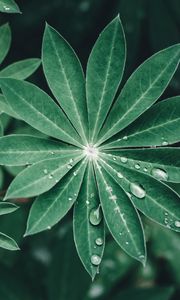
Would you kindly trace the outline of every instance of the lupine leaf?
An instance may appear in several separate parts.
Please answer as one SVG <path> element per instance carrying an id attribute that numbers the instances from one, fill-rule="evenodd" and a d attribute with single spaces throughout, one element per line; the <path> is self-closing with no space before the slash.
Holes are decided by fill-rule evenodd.
<path id="1" fill-rule="evenodd" d="M 14 251 L 15 250 L 19 250 L 19 248 L 17 244 L 13 239 L 6 235 L 0 232 L 0 247 L 5 249 L 8 250 Z"/>
<path id="2" fill-rule="evenodd" d="M 0 202 L 0 215 L 8 214 L 17 210 L 18 208 L 18 206 L 13 203 L 4 202 Z"/>
<path id="3" fill-rule="evenodd" d="M 146 174 L 149 174 L 157 179 L 164 181 L 176 182 L 180 182 L 180 148 L 164 148 L 151 149 L 133 149 L 111 150 L 104 152 L 111 156 L 114 160 L 118 160 L 118 164 L 123 165 L 125 164 L 121 161 L 121 157 L 124 157 L 128 159 L 128 167 L 139 171 Z"/>
<path id="4" fill-rule="evenodd" d="M 81 65 L 73 50 L 70 46 L 65 40 L 58 32 L 48 25 L 47 25 L 45 30 L 43 42 L 42 57 L 43 66 L 45 75 L 50 88 L 52 92 L 58 101 L 68 117 L 81 136 L 84 142 L 87 143 L 87 109 L 85 99 L 85 81 Z"/>
<path id="5" fill-rule="evenodd" d="M 148 217 L 158 223 L 168 228 L 176 231 L 180 231 L 180 217 L 179 196 L 171 189 L 166 185 L 150 176 L 146 175 L 134 170 L 130 170 L 129 168 L 121 166 L 117 163 L 110 159 L 106 157 L 106 161 L 103 159 L 103 165 L 113 177 L 116 181 L 125 191 L 129 193 L 129 197 L 135 206 Z"/>
<path id="6" fill-rule="evenodd" d="M 4 135 L 3 134 L 3 125 L 1 121 L 0 122 L 0 136 Z"/>
<path id="7" fill-rule="evenodd" d="M 33 136 L 20 134 L 13 134 L 15 135 L 10 135 L 0 138 L 0 145 L 1 143 L 0 152 L 0 165 L 4 165 L 4 164 L 12 166 L 17 166 L 31 164 L 47 159 L 59 157 L 60 158 L 69 153 L 70 155 L 75 153 L 78 155 L 81 151 L 72 146 L 51 140 L 41 138 Z"/>
<path id="8" fill-rule="evenodd" d="M 114 135 L 124 128 L 132 122 L 147 109 L 161 96 L 172 77 L 177 68 L 180 58 L 180 44 L 177 44 L 161 51 L 155 54 L 144 62 L 131 76 L 123 88 L 121 93 L 118 98 L 109 115 L 105 125 L 100 134 L 100 140 L 98 143 L 103 141 Z"/>
<path id="9" fill-rule="evenodd" d="M 0 27 L 0 64 L 2 63 L 6 56 L 9 50 L 11 43 L 11 31 L 9 25 L 10 24 L 5 24 L 1 26 Z"/>
<path id="10" fill-rule="evenodd" d="M 77 141 L 79 138 L 75 131 L 61 110 L 46 93 L 34 85 L 29 83 L 9 78 L 1 78 L 0 81 L 1 87 L 6 98 L 9 104 L 14 111 L 24 120 L 30 125 L 35 128 L 46 134 L 70 143 L 77 145 L 80 145 Z"/>
<path id="11" fill-rule="evenodd" d="M 25 235 L 31 235 L 44 230 L 50 228 L 62 219 L 66 213 L 67 213 L 74 203 L 79 193 L 86 166 L 86 163 L 81 162 L 75 166 L 54 188 L 42 195 L 37 198 L 34 202 L 31 208 L 27 224 L 27 229 Z"/>
<path id="12" fill-rule="evenodd" d="M 95 46 L 93 48 L 88 61 L 87 70 L 87 85 L 86 83 L 87 97 L 88 111 L 90 131 L 90 140 L 93 141 L 96 137 L 105 119 L 114 97 L 121 80 L 123 74 L 125 61 L 126 57 L 126 52 L 125 39 L 123 29 L 119 17 L 116 17 L 103 31 L 96 42 Z"/>
<path id="13" fill-rule="evenodd" d="M 101 170 L 101 167 L 97 164 L 95 169 L 96 171 L 97 181 L 99 192 L 101 202 L 104 215 L 107 225 L 110 231 L 114 238 L 121 247 L 125 251 L 130 255 L 140 261 L 144 264 L 146 260 L 146 253 L 144 237 L 143 229 L 138 214 L 124 190 L 120 187 L 117 183 L 105 170 Z"/>
<path id="14" fill-rule="evenodd" d="M 91 162 L 88 167 L 84 176 L 83 183 L 76 202 L 74 208 L 73 224 L 74 230 L 74 238 L 77 251 L 82 262 L 84 266 L 92 278 L 93 279 L 98 271 L 100 263 L 102 259 L 103 252 L 105 243 L 104 224 L 101 214 L 100 202 L 97 189 Z M 93 217 L 92 213 L 95 211 L 99 215 L 99 221 L 95 214 L 95 220 L 92 224 L 91 220 Z M 93 264 L 92 261 L 94 256 L 97 257 L 97 265 Z"/>
<path id="15" fill-rule="evenodd" d="M 40 59 L 34 58 L 30 58 L 32 59 L 27 59 L 20 61 L 14 63 L 8 66 L 2 70 L 0 72 L 0 77 L 8 77 L 16 79 L 23 80 L 27 78 L 33 73 L 34 73 L 39 66 L 41 62 Z"/>
<path id="16" fill-rule="evenodd" d="M 175 143 L 179 141 L 180 131 L 180 96 L 176 96 L 165 100 L 160 102 L 153 106 L 146 112 L 130 125 L 125 129 L 108 141 L 108 144 L 102 148 L 111 148 L 126 147 L 137 146 L 135 147 L 144 146 L 167 146 L 167 144 L 171 144 Z"/>
<path id="17" fill-rule="evenodd" d="M 6 98 L 1 94 L 0 95 L 0 110 L 2 113 L 6 113 L 8 115 L 17 119 L 21 118 L 11 109 L 11 108 L 7 102 Z"/>
<path id="18" fill-rule="evenodd" d="M 12 182 L 9 187 L 6 194 L 5 199 L 15 198 L 20 197 L 30 197 L 38 195 L 43 193 L 47 191 L 51 188 L 58 183 L 58 181 L 83 157 L 71 154 L 67 154 L 63 157 L 57 158 L 52 159 L 44 160 L 33 165 L 28 167 L 16 176 L 16 177 Z"/>
<path id="19" fill-rule="evenodd" d="M 0 0 L 0 10 L 1 12 L 10 13 L 20 13 L 19 7 L 18 6 L 14 0 Z"/>

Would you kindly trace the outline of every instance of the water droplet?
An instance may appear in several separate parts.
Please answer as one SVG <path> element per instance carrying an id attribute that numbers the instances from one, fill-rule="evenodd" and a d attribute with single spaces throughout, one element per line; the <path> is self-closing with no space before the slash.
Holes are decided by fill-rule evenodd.
<path id="1" fill-rule="evenodd" d="M 129 137 L 125 136 L 124 135 L 123 140 L 127 140 L 128 138 Z"/>
<path id="2" fill-rule="evenodd" d="M 145 166 L 143 170 L 145 171 L 143 172 L 145 172 L 149 171 L 148 170 Z"/>
<path id="3" fill-rule="evenodd" d="M 73 175 L 76 176 L 78 174 L 75 172 L 73 172 Z"/>
<path id="4" fill-rule="evenodd" d="M 48 174 L 48 170 L 46 169 L 43 170 L 44 174 Z"/>
<path id="5" fill-rule="evenodd" d="M 106 187 L 106 191 L 111 192 L 112 192 L 112 187 L 108 186 Z"/>
<path id="6" fill-rule="evenodd" d="M 86 203 L 88 205 L 91 203 L 87 200 Z"/>
<path id="7" fill-rule="evenodd" d="M 91 258 L 91 263 L 96 266 L 98 266 L 101 262 L 101 258 L 97 255 L 92 255 Z"/>
<path id="8" fill-rule="evenodd" d="M 114 208 L 114 211 L 120 213 L 120 208 L 118 206 Z"/>
<path id="9" fill-rule="evenodd" d="M 72 163 L 73 163 L 74 160 L 72 159 L 71 158 L 69 162 Z"/>
<path id="10" fill-rule="evenodd" d="M 51 228 L 51 226 L 48 226 L 47 229 L 50 230 Z"/>
<path id="11" fill-rule="evenodd" d="M 74 199 L 71 197 L 69 197 L 68 200 L 71 201 Z"/>
<path id="12" fill-rule="evenodd" d="M 167 146 L 168 144 L 168 142 L 167 141 L 163 141 L 162 144 L 163 146 Z"/>
<path id="13" fill-rule="evenodd" d="M 91 224 L 94 225 L 99 225 L 100 221 L 101 223 L 102 217 L 102 212 L 100 206 L 97 208 L 93 208 L 90 212 L 89 219 Z"/>
<path id="14" fill-rule="evenodd" d="M 71 163 L 70 165 L 69 163 L 67 166 L 68 169 L 71 169 L 72 167 Z"/>
<path id="15" fill-rule="evenodd" d="M 109 198 L 110 200 L 115 201 L 117 200 L 117 196 L 115 195 L 111 195 Z"/>
<path id="16" fill-rule="evenodd" d="M 120 161 L 123 163 L 125 163 L 129 160 L 125 157 L 120 157 Z"/>
<path id="17" fill-rule="evenodd" d="M 128 245 L 130 243 L 126 241 L 125 243 Z"/>
<path id="18" fill-rule="evenodd" d="M 113 160 L 116 161 L 116 157 L 113 157 Z"/>
<path id="19" fill-rule="evenodd" d="M 90 196 L 90 198 L 93 198 L 94 197 L 94 193 L 91 193 Z"/>
<path id="20" fill-rule="evenodd" d="M 180 221 L 175 221 L 175 226 L 179 228 L 180 226 Z"/>
<path id="21" fill-rule="evenodd" d="M 168 179 L 168 175 L 166 171 L 162 169 L 157 168 L 153 168 L 151 172 L 152 175 L 156 178 L 160 180 L 167 180 Z"/>
<path id="22" fill-rule="evenodd" d="M 146 192 L 143 187 L 138 184 L 134 183 L 130 183 L 130 190 L 132 194 L 138 198 L 142 199 L 143 198 L 145 197 L 146 193 Z"/>
<path id="23" fill-rule="evenodd" d="M 139 164 L 135 164 L 135 166 L 133 166 L 137 169 L 140 169 L 140 165 Z"/>
<path id="24" fill-rule="evenodd" d="M 57 183 L 60 181 L 57 179 L 54 181 Z"/>
<path id="25" fill-rule="evenodd" d="M 123 176 L 122 173 L 118 172 L 117 173 L 118 178 L 121 178 L 122 180 Z"/>
<path id="26" fill-rule="evenodd" d="M 165 212 L 165 216 L 168 216 L 168 214 L 169 213 Z"/>
<path id="27" fill-rule="evenodd" d="M 4 7 L 3 5 L 4 9 L 8 11 L 9 9 L 10 11 L 10 8 L 4 5 Z"/>
<path id="28" fill-rule="evenodd" d="M 51 174 L 49 174 L 48 178 L 51 179 L 53 178 L 53 175 Z"/>
<path id="29" fill-rule="evenodd" d="M 103 245 L 103 239 L 101 238 L 97 238 L 95 241 L 96 245 L 100 246 Z"/>
<path id="30" fill-rule="evenodd" d="M 51 154 L 54 155 L 54 153 L 55 152 L 51 151 Z"/>

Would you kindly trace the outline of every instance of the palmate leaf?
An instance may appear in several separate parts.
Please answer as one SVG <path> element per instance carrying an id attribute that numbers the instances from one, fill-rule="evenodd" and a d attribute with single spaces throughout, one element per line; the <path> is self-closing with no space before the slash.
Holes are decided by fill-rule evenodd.
<path id="1" fill-rule="evenodd" d="M 179 195 L 169 187 L 180 182 L 180 152 L 178 147 L 168 146 L 179 141 L 180 131 L 180 96 L 170 98 L 153 105 L 165 89 L 172 77 L 178 65 L 180 57 L 180 44 L 174 45 L 155 54 L 141 65 L 133 74 L 122 89 L 116 100 L 114 98 L 123 73 L 126 52 L 124 35 L 121 23 L 118 17 L 107 26 L 98 39 L 88 60 L 86 88 L 85 96 L 85 81 L 80 64 L 75 54 L 67 42 L 50 26 L 46 26 L 43 42 L 43 67 L 48 84 L 58 103 L 33 84 L 10 78 L 0 78 L 0 85 L 5 97 L 1 99 L 2 107 L 8 111 L 5 100 L 9 106 L 9 115 L 13 114 L 44 134 L 43 138 L 24 135 L 12 135 L 0 138 L 0 164 L 10 166 L 23 166 L 28 165 L 11 183 L 4 199 L 23 197 L 29 197 L 38 196 L 33 203 L 28 220 L 26 235 L 31 235 L 49 228 L 57 223 L 74 206 L 73 222 L 74 238 L 77 251 L 82 262 L 93 279 L 99 270 L 105 244 L 104 229 L 104 220 L 114 238 L 123 250 L 143 264 L 146 260 L 146 251 L 143 227 L 138 211 L 167 228 L 176 231 L 180 231 L 180 216 Z"/>
<path id="2" fill-rule="evenodd" d="M 11 13 L 21 13 L 19 8 L 15 1 L 13 0 L 0 0 L 0 12 Z"/>

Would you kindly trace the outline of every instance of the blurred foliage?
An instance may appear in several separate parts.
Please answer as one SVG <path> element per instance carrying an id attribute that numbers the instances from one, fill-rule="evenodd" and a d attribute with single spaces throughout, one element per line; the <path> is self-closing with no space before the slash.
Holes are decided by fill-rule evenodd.
<path id="1" fill-rule="evenodd" d="M 25 203 L 15 214 L 0 217 L 0 229 L 7 234 L 9 234 L 20 244 L 21 250 L 13 253 L 0 249 L 0 300 L 28 300 L 32 299 L 41 300 L 88 300 L 92 299 L 103 300 L 133 299 L 160 300 L 180 300 L 180 239 L 177 233 L 166 230 L 144 218 L 148 247 L 148 261 L 145 268 L 126 255 L 108 235 L 107 238 L 107 246 L 99 275 L 93 283 L 81 265 L 74 248 L 70 219 L 68 216 L 51 230 L 28 238 L 22 238 L 24 232 L 29 207 L 29 203 Z M 179 0 L 94 0 L 16 0 L 21 9 L 22 15 L 1 14 L 1 23 L 10 22 L 13 38 L 11 51 L 3 64 L 4 67 L 14 61 L 28 57 L 40 57 L 41 44 L 45 21 L 60 31 L 76 50 L 82 62 L 85 70 L 88 55 L 100 31 L 115 15 L 120 14 L 126 33 L 128 48 L 128 63 L 124 80 L 129 76 L 133 69 L 154 52 L 178 42 L 180 35 L 180 5 Z M 1 119 L 5 133 L 23 133 L 38 134 L 22 122 L 2 114 Z M 0 169 L 0 176 L 1 198 L 12 177 L 20 170 L 9 168 Z M 174 78 L 166 92 L 166 96 L 179 94 L 180 88 L 180 70 Z M 46 84 L 40 69 L 30 79 L 46 89 Z M 168 184 L 179 193 L 180 193 L 180 184 Z M 27 202 L 27 199 L 19 199 L 17 203 Z"/>

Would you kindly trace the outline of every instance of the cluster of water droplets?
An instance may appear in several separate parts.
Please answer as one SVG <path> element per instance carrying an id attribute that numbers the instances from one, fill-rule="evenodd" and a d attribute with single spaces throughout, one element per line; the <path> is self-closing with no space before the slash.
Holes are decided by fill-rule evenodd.
<path id="1" fill-rule="evenodd" d="M 11 10 L 9 9 L 11 8 L 5 5 L 2 7 L 7 11 Z"/>

